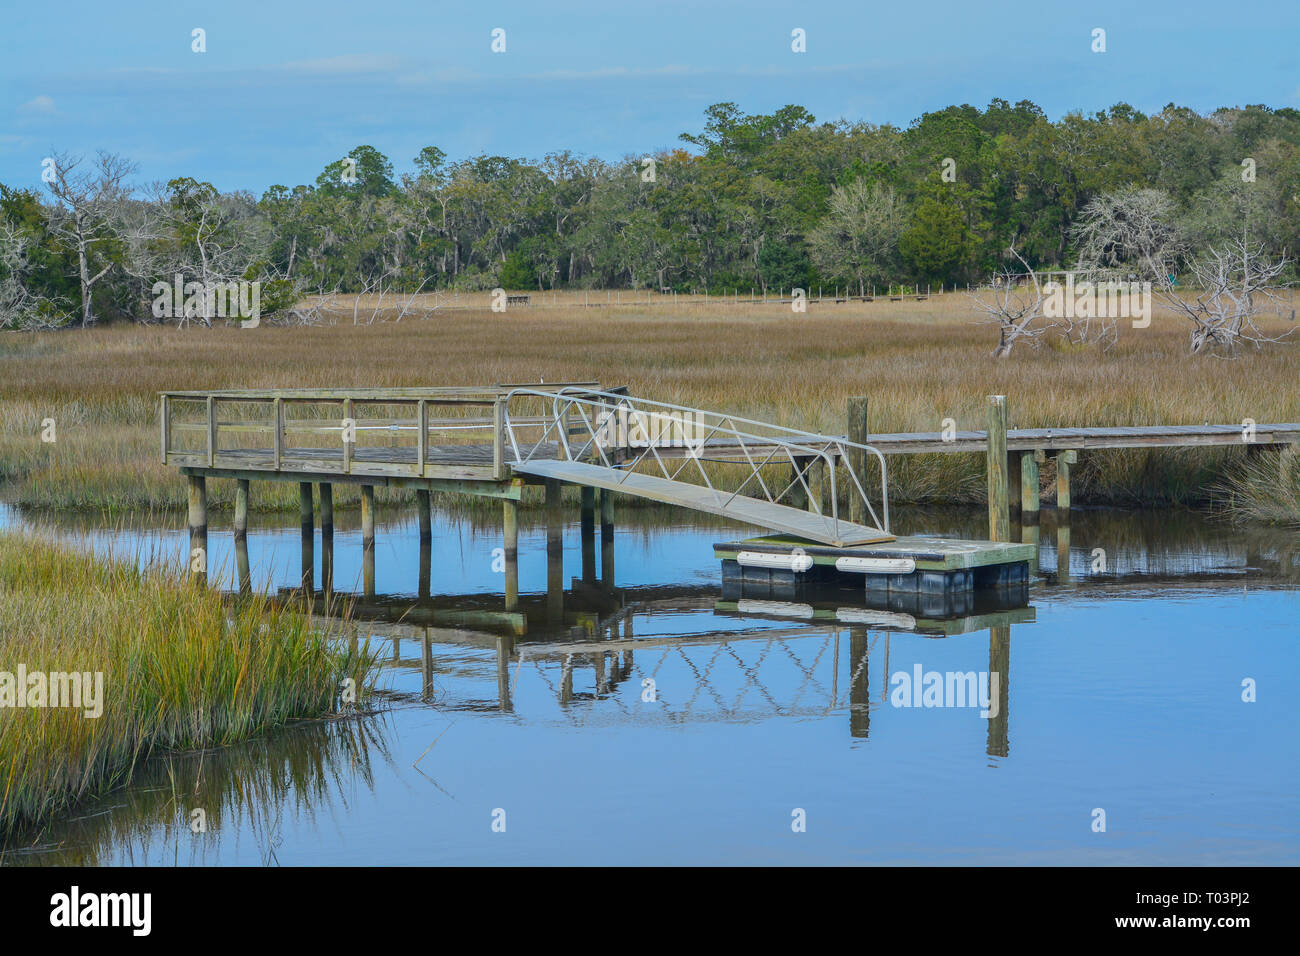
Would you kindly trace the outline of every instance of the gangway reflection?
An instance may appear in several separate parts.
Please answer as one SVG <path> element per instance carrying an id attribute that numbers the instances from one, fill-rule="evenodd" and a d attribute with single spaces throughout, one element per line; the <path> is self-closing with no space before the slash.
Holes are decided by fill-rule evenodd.
<path id="1" fill-rule="evenodd" d="M 869 738 L 873 710 L 888 705 L 890 643 L 901 639 L 971 640 L 988 631 L 988 666 L 1002 674 L 1000 703 L 989 722 L 987 753 L 1008 756 L 1008 675 L 1011 626 L 1035 621 L 1034 607 L 997 607 L 992 597 L 960 617 L 938 618 L 830 601 L 720 600 L 718 588 L 707 586 L 659 586 L 612 589 L 576 577 L 563 596 L 563 621 L 554 621 L 554 594 L 520 594 L 514 611 L 502 612 L 498 593 L 421 596 L 315 593 L 315 612 L 327 615 L 346 605 L 360 633 L 389 642 L 383 653 L 397 673 L 419 673 L 419 699 L 446 711 L 498 712 L 529 721 L 559 721 L 578 727 L 649 721 L 682 724 L 711 721 L 748 722 L 776 718 L 813 718 L 844 714 L 851 738 Z M 958 650 L 971 669 L 982 670 L 986 657 L 972 648 Z M 879 689 L 870 693 L 873 672 Z"/>

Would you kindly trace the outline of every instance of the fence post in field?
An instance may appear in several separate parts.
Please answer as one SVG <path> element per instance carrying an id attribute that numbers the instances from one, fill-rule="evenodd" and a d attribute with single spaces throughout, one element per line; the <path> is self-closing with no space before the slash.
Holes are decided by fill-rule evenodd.
<path id="1" fill-rule="evenodd" d="M 847 436 L 850 442 L 867 445 L 869 436 L 867 417 L 868 409 L 868 397 L 849 397 L 847 404 Z M 865 490 L 866 486 L 866 453 L 855 449 L 849 449 L 847 464 Z M 849 482 L 850 520 L 855 523 L 861 523 L 865 518 L 865 507 L 852 482 Z"/>
<path id="2" fill-rule="evenodd" d="M 1001 395 L 988 396 L 987 423 L 987 477 L 990 541 L 1003 542 L 1010 540 L 1010 519 L 1008 497 L 1008 464 L 1006 444 L 1007 418 L 1006 397 Z"/>

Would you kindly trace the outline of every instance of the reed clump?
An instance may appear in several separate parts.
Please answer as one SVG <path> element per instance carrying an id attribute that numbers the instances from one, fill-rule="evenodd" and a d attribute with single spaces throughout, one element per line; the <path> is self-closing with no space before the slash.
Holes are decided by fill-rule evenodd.
<path id="1" fill-rule="evenodd" d="M 1288 527 L 1300 528 L 1300 448 L 1291 445 L 1279 450 L 1266 450 L 1257 455 L 1247 457 L 1231 470 L 1217 486 L 1220 509 L 1231 519 L 1238 522 L 1251 522 Z"/>
<path id="2" fill-rule="evenodd" d="M 257 595 L 234 601 L 185 579 L 175 568 L 148 561 L 143 567 L 54 544 L 31 534 L 2 534 L 0 546 L 0 839 L 42 825 L 84 800 L 128 783 L 146 759 L 159 753 L 225 745 L 258 735 L 292 720 L 332 715 L 365 700 L 377 663 L 366 646 L 338 640 L 341 623 L 325 621 Z M 31 675 L 45 675 L 49 689 L 55 684 L 54 674 L 82 674 L 80 706 L 55 706 L 52 691 L 41 706 L 32 706 Z M 19 671 L 27 675 L 28 687 L 17 685 Z M 29 706 L 17 706 L 19 693 Z"/>

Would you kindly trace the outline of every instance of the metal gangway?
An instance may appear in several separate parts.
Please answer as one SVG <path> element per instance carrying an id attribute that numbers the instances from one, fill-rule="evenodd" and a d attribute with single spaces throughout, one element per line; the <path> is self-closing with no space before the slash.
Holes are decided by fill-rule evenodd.
<path id="1" fill-rule="evenodd" d="M 530 476 L 618 492 L 720 516 L 832 546 L 845 547 L 895 540 L 889 530 L 888 483 L 885 459 L 878 449 L 844 439 L 748 419 L 735 415 L 584 388 L 549 390 L 517 388 L 506 395 L 503 422 L 511 471 Z M 874 456 L 879 462 L 881 507 L 877 513 L 861 481 L 867 459 Z M 734 488 L 718 487 L 705 464 L 740 466 L 740 474 Z M 867 524 L 841 518 L 839 492 L 845 487 L 852 510 L 873 522 Z M 828 505 L 823 505 L 820 482 L 810 480 L 815 468 L 829 483 Z M 540 403 L 547 412 L 539 417 L 534 409 Z M 838 479 L 841 467 L 848 481 Z"/>

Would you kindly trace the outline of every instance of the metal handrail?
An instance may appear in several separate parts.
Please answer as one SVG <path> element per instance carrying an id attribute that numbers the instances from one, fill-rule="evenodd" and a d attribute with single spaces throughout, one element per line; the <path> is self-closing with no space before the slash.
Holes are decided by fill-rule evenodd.
<path id="1" fill-rule="evenodd" d="M 663 477 L 674 480 L 693 462 L 705 486 L 713 491 L 721 508 L 729 504 L 753 482 L 760 487 L 767 502 L 776 503 L 797 485 L 802 487 L 818 515 L 828 518 L 837 539 L 839 520 L 835 458 L 846 460 L 850 449 L 875 456 L 880 464 L 883 520 L 878 516 L 852 466 L 846 469 L 867 513 L 881 530 L 889 531 L 888 479 L 885 458 L 877 448 L 843 439 L 724 413 L 585 388 L 545 390 L 518 387 L 504 397 L 503 427 L 516 463 L 531 461 L 553 436 L 565 459 L 578 460 L 595 455 L 605 467 L 622 471 L 625 477 L 652 455 Z M 727 492 L 715 488 L 699 458 L 713 436 L 733 438 L 751 470 L 735 491 Z M 523 453 L 515 429 L 543 427 L 534 414 L 527 423 L 510 417 L 510 402 L 518 397 L 550 399 L 551 414 L 540 437 Z M 824 514 L 805 477 L 813 459 L 823 461 L 830 481 L 830 516 Z M 608 446 L 629 452 L 636 447 L 629 439 L 635 427 L 645 435 L 645 448 L 630 461 L 612 461 L 606 453 L 610 427 L 617 443 L 624 428 L 629 438 L 625 444 Z M 775 460 L 790 460 L 795 477 L 774 495 L 760 471 Z M 658 419 L 682 425 L 682 439 L 673 439 L 670 426 L 666 443 L 647 426 Z M 686 448 L 690 453 L 677 469 L 670 469 L 659 453 L 659 447 Z M 571 444 L 568 426 L 570 413 L 575 412 L 588 437 L 575 449 Z M 686 438 L 684 421 L 706 433 Z M 772 449 L 759 461 L 753 453 L 757 446 Z M 765 430 L 768 434 L 742 429 L 742 425 Z M 676 413 L 665 416 L 656 409 Z"/>

